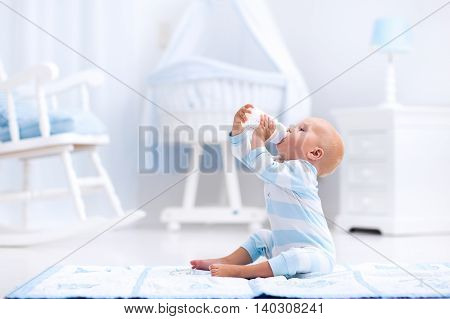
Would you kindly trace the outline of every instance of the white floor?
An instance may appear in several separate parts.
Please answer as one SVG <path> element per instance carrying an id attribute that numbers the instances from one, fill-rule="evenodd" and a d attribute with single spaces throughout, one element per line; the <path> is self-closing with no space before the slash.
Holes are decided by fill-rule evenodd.
<path id="1" fill-rule="evenodd" d="M 162 229 L 130 228 L 108 232 L 77 251 L 60 264 L 133 265 L 141 264 L 152 265 L 188 265 L 189 259 L 198 258 L 219 257 L 232 251 L 242 242 L 247 239 L 248 233 L 246 228 L 242 226 L 203 226 L 187 226 L 177 233 L 170 233 Z M 28 248 L 0 248 L 0 297 L 4 295 L 78 248 L 89 240 L 94 234 Z M 433 262 L 450 261 L 450 235 L 389 237 L 369 234 L 352 233 L 379 252 L 395 262 Z M 337 249 L 338 263 L 390 262 L 354 238 L 341 231 L 335 231 L 333 234 Z"/>

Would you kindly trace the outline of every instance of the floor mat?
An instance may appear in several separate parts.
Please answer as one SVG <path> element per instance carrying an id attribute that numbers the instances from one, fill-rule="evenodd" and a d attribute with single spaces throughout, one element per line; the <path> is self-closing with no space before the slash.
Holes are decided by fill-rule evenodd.
<path id="1" fill-rule="evenodd" d="M 54 267 L 9 294 L 6 298 L 246 298 L 269 297 L 308 298 L 450 298 L 450 263 L 399 264 L 405 271 L 392 264 L 366 263 L 358 265 L 336 265 L 334 272 L 329 274 L 307 274 L 288 279 L 282 276 L 249 280 L 236 278 L 211 277 L 209 271 L 193 270 L 185 266 L 148 267 L 144 266 L 60 266 Z"/>

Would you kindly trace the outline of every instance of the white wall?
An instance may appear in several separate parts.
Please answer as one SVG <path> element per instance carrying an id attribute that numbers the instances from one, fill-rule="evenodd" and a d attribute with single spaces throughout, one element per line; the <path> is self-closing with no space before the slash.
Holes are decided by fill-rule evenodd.
<path id="1" fill-rule="evenodd" d="M 12 6 L 62 40 L 137 90 L 145 92 L 145 77 L 152 70 L 161 54 L 160 34 L 175 26 L 190 0 L 114 1 L 65 1 L 47 0 L 38 2 L 21 0 L 7 2 Z M 285 39 L 286 43 L 312 91 L 369 53 L 369 46 L 372 24 L 376 17 L 389 15 L 402 15 L 413 24 L 442 4 L 442 0 L 361 1 L 351 0 L 339 1 L 323 0 L 319 1 L 269 0 L 270 7 Z M 106 86 L 94 94 L 97 114 L 108 124 L 113 143 L 101 152 L 126 209 L 136 208 L 182 177 L 175 175 L 139 175 L 137 165 L 137 129 L 142 99 L 126 87 L 107 77 Z M 450 105 L 450 7 L 445 9 L 413 29 L 413 51 L 397 59 L 398 99 L 405 103 Z M 14 72 L 41 60 L 54 60 L 61 66 L 63 75 L 91 66 L 81 58 L 0 5 L 0 55 L 8 71 Z M 383 100 L 385 56 L 376 54 L 313 96 L 313 115 L 324 117 L 332 121 L 329 111 L 334 108 L 373 105 Z M 324 209 L 331 216 L 336 215 L 338 203 L 337 174 L 319 181 Z M 145 207 L 151 213 L 147 224 L 156 226 L 159 209 L 180 200 L 182 187 L 181 183 Z M 252 176 L 244 176 L 243 189 L 245 203 L 263 205 L 261 184 Z M 0 165 L 0 189 L 11 185 L 19 186 L 20 177 L 18 165 L 3 161 Z M 223 199 L 219 192 L 204 184 L 201 193 L 202 202 Z M 47 182 L 63 183 L 63 179 L 54 179 L 50 170 L 35 176 L 38 183 Z M 67 217 L 72 203 L 62 199 L 59 206 Z M 0 218 L 12 215 L 11 206 L 0 206 Z M 217 181 L 213 176 L 207 176 L 208 183 Z M 82 163 L 80 170 L 87 172 L 88 168 Z M 47 168 L 53 168 L 56 162 L 49 162 Z"/>

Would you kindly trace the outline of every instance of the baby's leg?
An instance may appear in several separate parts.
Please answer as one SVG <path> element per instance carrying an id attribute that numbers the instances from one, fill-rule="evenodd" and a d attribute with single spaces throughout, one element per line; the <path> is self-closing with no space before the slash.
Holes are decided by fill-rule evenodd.
<path id="1" fill-rule="evenodd" d="M 211 264 L 211 275 L 225 277 L 255 278 L 259 277 L 263 278 L 275 276 L 285 276 L 290 277 L 298 273 L 310 273 L 314 272 L 327 273 L 333 270 L 334 261 L 318 248 L 314 247 L 303 247 L 299 248 L 291 248 L 277 256 L 268 260 L 268 261 L 256 264 L 241 266 L 243 265 L 233 265 Z"/>
<path id="2" fill-rule="evenodd" d="M 314 272 L 327 273 L 332 271 L 334 266 L 334 260 L 321 250 L 318 248 L 309 246 L 305 247 L 291 248 L 277 256 L 268 260 L 275 277 L 277 275 L 293 276 L 297 273 L 310 273 Z"/>
<path id="3" fill-rule="evenodd" d="M 190 261 L 192 268 L 204 270 L 209 270 L 209 266 L 213 264 L 223 264 L 242 265 L 246 265 L 253 262 L 260 256 L 264 256 L 270 259 L 269 253 L 273 246 L 272 235 L 270 230 L 262 229 L 251 235 L 247 241 L 240 247 L 228 256 L 214 259 L 196 260 Z"/>
<path id="4" fill-rule="evenodd" d="M 217 264 L 213 264 L 210 266 L 211 274 L 212 276 L 227 277 L 234 277 L 245 278 L 249 279 L 261 277 L 261 278 L 274 277 L 271 267 L 267 261 L 263 262 L 249 265 L 233 265 Z"/>
<path id="5" fill-rule="evenodd" d="M 196 269 L 205 270 L 209 270 L 210 265 L 215 264 L 228 264 L 241 265 L 245 265 L 252 262 L 249 254 L 244 248 L 240 247 L 229 255 L 224 257 L 212 259 L 198 260 L 192 260 L 190 261 L 192 268 Z"/>

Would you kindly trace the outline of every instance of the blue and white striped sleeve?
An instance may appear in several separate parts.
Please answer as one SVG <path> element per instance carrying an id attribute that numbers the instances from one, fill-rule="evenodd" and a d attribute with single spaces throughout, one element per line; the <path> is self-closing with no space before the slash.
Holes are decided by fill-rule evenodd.
<path id="1" fill-rule="evenodd" d="M 231 146 L 231 151 L 233 156 L 243 163 L 249 168 L 251 169 L 245 161 L 245 159 L 248 155 L 251 150 L 250 130 L 244 130 L 242 133 L 232 136 L 230 132 L 229 138 Z"/>

